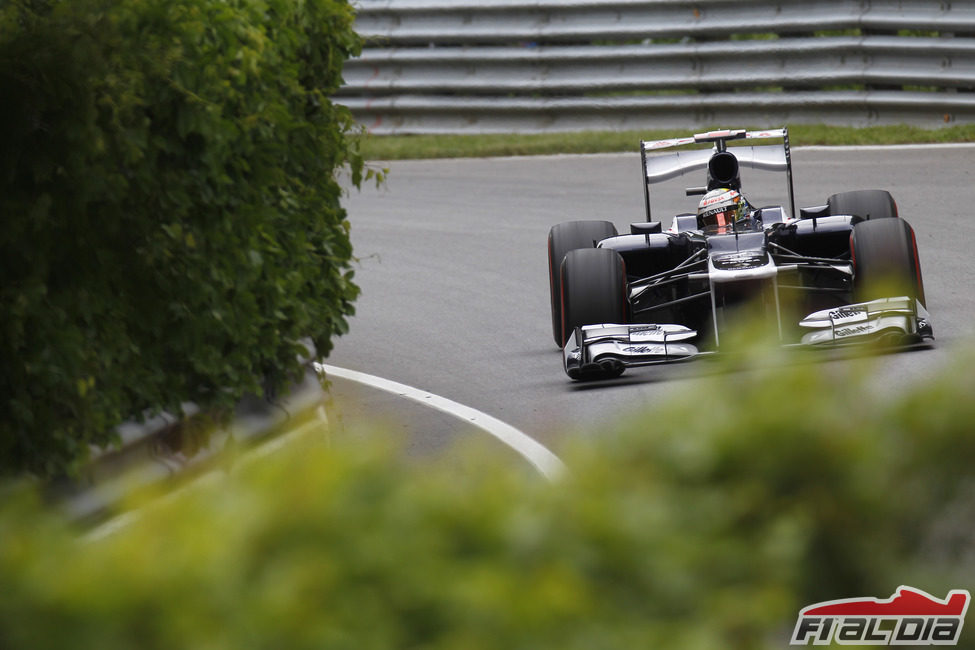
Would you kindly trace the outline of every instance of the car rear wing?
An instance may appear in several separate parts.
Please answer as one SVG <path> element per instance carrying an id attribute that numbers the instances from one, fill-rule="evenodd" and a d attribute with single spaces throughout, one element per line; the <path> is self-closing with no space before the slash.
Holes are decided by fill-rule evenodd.
<path id="1" fill-rule="evenodd" d="M 731 154 L 739 166 L 774 172 L 786 172 L 791 213 L 795 215 L 795 204 L 788 128 L 784 128 L 757 131 L 735 130 L 713 131 L 686 137 L 653 141 L 641 141 L 641 159 L 643 168 L 646 214 L 647 222 L 651 221 L 650 185 L 679 177 L 688 172 L 708 169 L 712 159 L 719 154 L 726 157 Z M 735 140 L 755 140 L 760 139 L 782 139 L 780 144 L 727 147 L 727 142 Z M 654 153 L 662 150 L 694 145 L 713 143 L 710 149 L 694 149 L 663 153 Z M 689 188 L 688 194 L 700 193 L 708 188 Z"/>

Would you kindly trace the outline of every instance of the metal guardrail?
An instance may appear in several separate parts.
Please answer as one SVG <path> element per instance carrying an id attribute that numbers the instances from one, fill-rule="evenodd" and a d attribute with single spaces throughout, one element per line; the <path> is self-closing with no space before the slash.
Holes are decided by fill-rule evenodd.
<path id="1" fill-rule="evenodd" d="M 480 0 L 360 0 L 356 28 L 369 44 L 360 56 L 345 65 L 346 85 L 338 96 L 369 129 L 378 133 L 519 132 L 700 126 L 727 123 L 829 122 L 843 124 L 911 123 L 931 126 L 975 118 L 975 30 L 975 4 L 907 0 L 811 0 L 807 2 L 756 2 L 649 0 Z"/>
<path id="2" fill-rule="evenodd" d="M 181 440 L 180 419 L 170 415 L 157 416 L 141 424 L 130 422 L 119 426 L 120 446 L 97 452 L 76 480 L 64 480 L 48 486 L 48 495 L 69 519 L 84 526 L 93 526 L 116 514 L 134 492 L 151 488 L 171 488 L 200 473 L 214 469 L 215 465 L 234 461 L 231 451 L 249 449 L 265 441 L 270 435 L 295 428 L 296 418 L 323 404 L 326 397 L 318 374 L 309 364 L 303 377 L 289 388 L 286 394 L 273 403 L 254 396 L 245 397 L 239 404 L 229 425 L 211 432 L 205 447 L 191 451 L 183 449 L 185 441 Z M 191 404 L 186 409 L 186 417 L 199 413 L 199 408 Z M 326 421 L 320 417 L 320 426 L 325 427 Z"/>

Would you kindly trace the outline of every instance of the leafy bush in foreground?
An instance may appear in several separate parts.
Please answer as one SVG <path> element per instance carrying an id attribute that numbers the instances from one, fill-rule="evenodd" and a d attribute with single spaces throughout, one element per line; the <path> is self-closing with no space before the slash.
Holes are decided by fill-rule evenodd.
<path id="1" fill-rule="evenodd" d="M 107 445 L 118 422 L 154 409 L 178 413 L 184 400 L 218 412 L 236 403 L 244 392 L 276 391 L 299 369 L 300 340 L 310 336 L 323 356 L 330 350 L 330 337 L 343 332 L 358 290 L 351 280 L 349 237 L 334 170 L 349 161 L 356 184 L 363 173 L 362 159 L 345 138 L 353 123 L 349 112 L 328 99 L 340 84 L 343 60 L 359 51 L 351 7 L 343 0 L 12 0 L 0 3 L 0 122 L 4 127 L 0 158 L 0 311 L 3 315 L 0 343 L 0 472 L 60 473 L 84 456 L 89 444 Z"/>
<path id="2" fill-rule="evenodd" d="M 139 521 L 107 537 L 79 543 L 71 531 L 20 499 L 7 498 L 0 511 L 0 644 L 5 648 L 335 648 L 580 649 L 785 648 L 800 607 L 822 600 L 863 596 L 886 597 L 904 583 L 943 597 L 950 588 L 970 588 L 974 577 L 972 534 L 975 384 L 970 355 L 901 399 L 878 396 L 862 380 L 858 364 L 781 367 L 766 359 L 748 372 L 709 377 L 699 394 L 711 396 L 703 410 L 698 396 L 592 436 L 564 454 L 570 474 L 551 484 L 480 447 L 467 455 L 464 469 L 402 461 L 395 452 L 307 440 L 273 458 L 237 469 L 216 483 L 144 512 Z M 975 648 L 975 632 L 964 630 L 961 646 Z"/>

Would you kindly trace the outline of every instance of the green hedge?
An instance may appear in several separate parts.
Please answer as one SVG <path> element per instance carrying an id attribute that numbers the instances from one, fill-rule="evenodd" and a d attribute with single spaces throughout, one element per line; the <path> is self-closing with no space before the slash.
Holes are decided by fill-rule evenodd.
<path id="1" fill-rule="evenodd" d="M 972 535 L 975 392 L 970 352 L 907 395 L 879 395 L 870 364 L 783 365 L 764 357 L 744 372 L 711 375 L 668 408 L 636 414 L 621 424 L 608 424 L 562 452 L 570 473 L 551 485 L 507 454 L 490 455 L 487 443 L 466 453 L 457 467 L 403 460 L 398 452 L 313 438 L 168 503 L 145 510 L 136 522 L 106 537 L 79 542 L 73 531 L 23 500 L 7 497 L 0 511 L 0 648 L 186 648 L 511 649 L 786 648 L 800 607 L 827 599 L 889 596 L 903 583 L 942 597 L 952 588 L 972 588 Z M 964 629 L 960 646 L 975 647 L 975 630 Z"/>
<path id="2" fill-rule="evenodd" d="M 231 407 L 245 391 L 275 393 L 298 371 L 299 340 L 310 336 L 322 355 L 330 351 L 331 337 L 344 331 L 357 291 L 349 264 L 351 250 L 335 170 L 349 162 L 356 185 L 364 174 L 348 111 L 328 101 L 340 84 L 343 61 L 360 50 L 351 7 L 343 0 L 12 0 L 0 4 L 0 210 L 4 224 L 0 232 L 0 312 L 4 313 L 0 342 L 0 472 L 63 473 L 83 459 L 90 443 L 106 445 L 119 421 L 162 409 L 176 412 L 189 400 L 218 413 Z"/>

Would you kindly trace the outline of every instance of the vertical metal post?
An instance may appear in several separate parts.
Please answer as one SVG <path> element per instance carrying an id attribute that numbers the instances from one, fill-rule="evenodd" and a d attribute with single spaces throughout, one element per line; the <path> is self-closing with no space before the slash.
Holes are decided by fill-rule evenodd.
<path id="1" fill-rule="evenodd" d="M 641 148 L 642 176 L 642 182 L 644 190 L 646 221 L 651 222 L 651 213 L 649 189 L 649 183 L 647 175 L 647 166 L 645 142 L 641 140 L 640 146 Z"/>
<path id="2" fill-rule="evenodd" d="M 784 148 L 787 166 L 787 174 L 790 203 L 790 215 L 792 218 L 796 218 L 794 190 L 792 169 L 790 144 L 787 126 L 783 127 L 784 136 Z"/>

